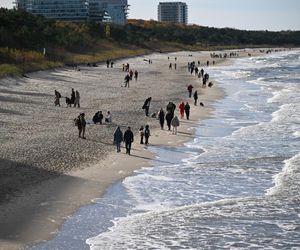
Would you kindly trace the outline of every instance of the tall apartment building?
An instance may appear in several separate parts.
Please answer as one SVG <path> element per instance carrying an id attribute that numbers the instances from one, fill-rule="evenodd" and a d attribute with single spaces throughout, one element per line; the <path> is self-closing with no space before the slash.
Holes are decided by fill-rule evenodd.
<path id="1" fill-rule="evenodd" d="M 127 22 L 128 4 L 128 0 L 104 0 L 105 4 L 104 8 L 111 19 L 111 22 L 122 25 L 125 25 Z"/>
<path id="2" fill-rule="evenodd" d="M 188 23 L 188 7 L 186 3 L 180 2 L 160 2 L 158 6 L 158 21 L 165 22 L 181 23 L 186 24 Z"/>
<path id="3" fill-rule="evenodd" d="M 16 0 L 16 7 L 19 9 L 23 9 L 35 15 L 41 15 L 47 18 L 52 19 L 59 20 L 76 22 L 93 21 L 107 21 L 118 24 L 123 25 L 127 24 L 127 18 L 128 4 L 127 0 Z"/>

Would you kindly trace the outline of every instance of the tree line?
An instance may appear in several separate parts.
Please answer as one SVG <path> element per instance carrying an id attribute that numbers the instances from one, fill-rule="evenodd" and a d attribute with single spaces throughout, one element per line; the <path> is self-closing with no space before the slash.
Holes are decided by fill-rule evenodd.
<path id="1" fill-rule="evenodd" d="M 86 23 L 70 23 L 59 21 L 50 20 L 40 16 L 35 16 L 20 10 L 8 9 L 0 8 L 0 47 L 5 48 L 12 48 L 25 50 L 40 51 L 44 48 L 62 48 L 72 52 L 84 52 L 98 48 L 102 40 L 104 39 L 126 45 L 127 44 L 143 47 L 148 43 L 162 42 L 169 42 L 187 45 L 201 45 L 205 47 L 220 45 L 228 46 L 245 45 L 295 46 L 300 46 L 300 31 L 284 31 L 280 32 L 260 31 L 248 31 L 226 28 L 221 29 L 217 28 L 212 28 L 193 25 L 188 26 L 176 24 L 161 23 L 153 21 L 131 20 L 126 26 L 121 26 L 110 24 L 109 33 L 105 24 L 88 22 Z M 5 60 L 5 53 L 0 53 L 0 62 Z"/>

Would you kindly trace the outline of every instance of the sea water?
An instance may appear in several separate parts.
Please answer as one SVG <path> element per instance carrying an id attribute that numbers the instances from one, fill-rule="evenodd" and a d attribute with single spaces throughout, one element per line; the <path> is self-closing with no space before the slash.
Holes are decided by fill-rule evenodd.
<path id="1" fill-rule="evenodd" d="M 95 200 L 93 204 L 81 209 L 65 223 L 59 234 L 51 241 L 38 246 L 34 249 L 193 249 L 239 249 L 243 248 L 260 249 L 300 249 L 300 60 L 300 51 L 295 51 L 276 53 L 266 56 L 237 59 L 229 66 L 216 66 L 208 69 L 209 74 L 226 91 L 226 97 L 215 104 L 215 110 L 210 118 L 199 123 L 194 136 L 182 147 L 169 147 L 151 148 L 156 156 L 150 168 L 143 168 L 110 188 L 104 198 Z"/>

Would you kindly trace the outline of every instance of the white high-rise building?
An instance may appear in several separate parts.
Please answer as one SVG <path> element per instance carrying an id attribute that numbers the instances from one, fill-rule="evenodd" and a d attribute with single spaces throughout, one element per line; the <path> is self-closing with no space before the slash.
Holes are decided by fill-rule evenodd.
<path id="1" fill-rule="evenodd" d="M 186 3 L 180 2 L 160 2 L 158 6 L 158 21 L 163 22 L 167 22 L 178 23 L 187 24 L 188 22 L 188 7 Z"/>

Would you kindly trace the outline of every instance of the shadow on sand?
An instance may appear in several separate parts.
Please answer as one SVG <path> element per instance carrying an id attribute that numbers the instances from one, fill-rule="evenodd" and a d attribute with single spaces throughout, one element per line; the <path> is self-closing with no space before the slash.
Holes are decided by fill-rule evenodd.
<path id="1" fill-rule="evenodd" d="M 52 207 L 42 206 L 42 204 L 47 204 L 54 197 L 58 197 L 73 185 L 83 184 L 85 180 L 78 178 L 64 175 L 55 171 L 51 171 L 4 159 L 0 159 L 0 205 L 1 209 L 0 214 L 0 241 L 21 241 L 28 236 L 28 233 L 35 223 L 37 221 L 44 217 L 45 212 L 49 212 Z M 54 185 L 56 184 L 49 185 L 49 188 L 44 188 L 38 189 L 37 186 L 45 182 L 50 183 L 53 181 L 58 179 L 58 177 L 64 178 L 63 179 L 64 186 Z M 32 237 L 38 237 L 33 235 Z"/>

